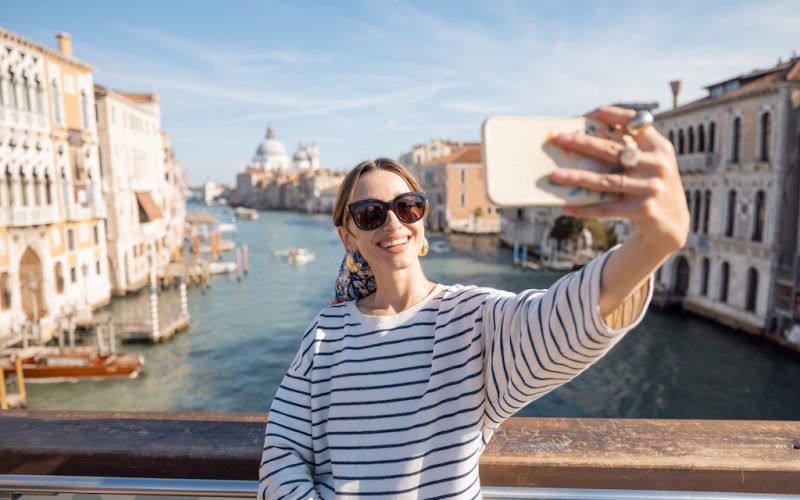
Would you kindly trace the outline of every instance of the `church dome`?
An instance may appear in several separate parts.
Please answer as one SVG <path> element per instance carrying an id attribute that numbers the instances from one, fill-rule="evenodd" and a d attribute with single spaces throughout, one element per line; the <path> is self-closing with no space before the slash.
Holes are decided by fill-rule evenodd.
<path id="1" fill-rule="evenodd" d="M 256 166 L 270 169 L 287 168 L 289 163 L 287 151 L 283 143 L 276 139 L 273 128 L 269 125 L 265 138 L 258 146 L 252 162 Z"/>

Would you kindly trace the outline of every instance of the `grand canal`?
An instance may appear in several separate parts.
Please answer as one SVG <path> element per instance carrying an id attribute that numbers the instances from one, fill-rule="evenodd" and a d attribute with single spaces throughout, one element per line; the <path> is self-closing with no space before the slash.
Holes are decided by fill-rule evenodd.
<path id="1" fill-rule="evenodd" d="M 265 411 L 296 349 L 301 333 L 319 310 L 331 301 L 333 281 L 343 252 L 328 216 L 264 211 L 258 221 L 238 222 L 237 242 L 250 245 L 250 274 L 239 283 L 232 275 L 213 277 L 210 290 L 189 289 L 190 330 L 160 345 L 124 345 L 124 350 L 144 354 L 147 364 L 144 372 L 135 380 L 29 385 L 29 409 L 247 412 Z M 532 416 L 794 420 L 800 419 L 800 356 L 760 339 L 728 329 L 690 315 L 651 310 L 641 325 L 626 336 L 609 354 L 576 379 L 524 409 L 519 415 Z M 447 237 L 453 252 L 425 257 L 425 268 L 435 280 L 447 283 L 472 283 L 515 291 L 548 287 L 561 275 L 553 273 L 524 273 L 510 267 L 511 251 L 497 246 L 493 238 Z M 147 316 L 148 296 L 144 293 L 119 299 L 112 304 L 113 312 L 122 317 Z M 299 268 L 275 257 L 275 252 L 293 246 L 304 246 L 316 253 L 317 259 Z M 161 294 L 161 308 L 166 314 L 178 306 L 175 291 Z M 230 218 L 230 209 L 217 207 L 212 211 L 222 219 Z"/>

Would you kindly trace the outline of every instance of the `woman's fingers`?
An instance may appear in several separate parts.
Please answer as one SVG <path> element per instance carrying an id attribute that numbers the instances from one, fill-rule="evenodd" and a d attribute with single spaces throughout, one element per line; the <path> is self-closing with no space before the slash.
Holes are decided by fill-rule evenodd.
<path id="1" fill-rule="evenodd" d="M 586 114 L 586 117 L 598 120 L 614 127 L 619 127 L 624 130 L 630 120 L 635 116 L 636 112 L 630 109 L 609 106 L 598 108 Z M 652 126 L 648 126 L 639 134 L 634 136 L 634 140 L 642 147 L 648 150 L 654 149 L 662 145 L 665 140 Z"/>
<path id="2" fill-rule="evenodd" d="M 562 213 L 569 216 L 576 217 L 619 218 L 635 219 L 641 210 L 641 201 L 632 199 L 623 199 L 622 201 L 579 206 L 566 206 L 562 207 Z"/>
<path id="3" fill-rule="evenodd" d="M 562 147 L 585 155 L 599 160 L 609 166 L 620 166 L 619 158 L 624 146 L 618 142 L 589 135 L 583 134 L 559 134 L 553 140 L 554 143 Z M 662 163 L 659 158 L 648 152 L 641 152 L 637 166 L 645 166 L 643 165 L 655 166 Z"/>
<path id="4" fill-rule="evenodd" d="M 659 188 L 657 179 L 639 178 L 621 174 L 604 174 L 578 169 L 560 168 L 549 175 L 550 179 L 562 185 L 580 187 L 600 192 L 623 194 L 635 196 L 650 196 L 658 192 Z"/>

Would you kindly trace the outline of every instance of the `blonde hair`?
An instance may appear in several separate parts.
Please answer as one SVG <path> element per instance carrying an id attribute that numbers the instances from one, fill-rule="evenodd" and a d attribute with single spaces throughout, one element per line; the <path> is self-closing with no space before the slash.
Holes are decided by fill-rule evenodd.
<path id="1" fill-rule="evenodd" d="M 346 225 L 348 216 L 347 207 L 350 198 L 361 175 L 370 172 L 380 170 L 392 172 L 404 179 L 412 191 L 418 192 L 423 190 L 421 185 L 405 167 L 396 161 L 388 158 L 379 158 L 373 161 L 366 161 L 362 162 L 352 169 L 346 176 L 339 189 L 333 211 L 333 222 L 335 226 L 344 226 L 349 231 Z"/>

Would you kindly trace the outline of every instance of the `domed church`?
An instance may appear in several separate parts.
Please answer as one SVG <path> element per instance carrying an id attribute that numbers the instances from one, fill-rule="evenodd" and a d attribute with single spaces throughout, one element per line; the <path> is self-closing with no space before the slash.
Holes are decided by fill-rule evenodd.
<path id="1" fill-rule="evenodd" d="M 276 138 L 274 130 L 270 124 L 267 129 L 265 138 L 258 146 L 256 152 L 251 162 L 250 168 L 259 168 L 259 169 L 285 172 L 291 170 L 299 171 L 319 169 L 319 148 L 315 143 L 305 144 L 301 142 L 298 147 L 291 161 L 283 143 Z"/>

